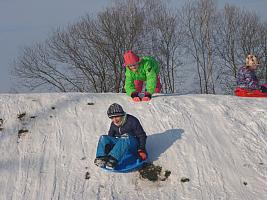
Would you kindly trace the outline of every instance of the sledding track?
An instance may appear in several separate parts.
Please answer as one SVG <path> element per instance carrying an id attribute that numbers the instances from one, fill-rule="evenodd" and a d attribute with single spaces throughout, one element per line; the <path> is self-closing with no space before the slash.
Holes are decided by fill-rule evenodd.
<path id="1" fill-rule="evenodd" d="M 267 193 L 267 99 L 245 98 L 240 98 L 232 96 L 196 95 L 156 95 L 152 101 L 143 103 L 133 103 L 123 94 L 24 94 L 20 95 L 0 95 L 0 118 L 4 121 L 3 128 L 0 132 L 0 149 L 1 153 L 0 172 L 0 199 L 26 200 L 33 199 L 145 199 L 241 199 L 247 200 L 254 199 L 266 199 Z M 148 135 L 147 146 L 151 161 L 163 168 L 171 171 L 170 177 L 164 181 L 153 182 L 140 178 L 139 173 L 115 174 L 105 172 L 94 166 L 93 162 L 98 138 L 108 130 L 110 121 L 106 116 L 107 107 L 114 102 L 120 103 L 127 112 L 139 118 Z M 180 182 L 182 177 L 187 177 L 191 181 L 184 183 Z M 18 132 L 23 129 L 29 131 L 19 136 Z M 22 118 L 18 118 L 18 114 L 26 113 Z"/>

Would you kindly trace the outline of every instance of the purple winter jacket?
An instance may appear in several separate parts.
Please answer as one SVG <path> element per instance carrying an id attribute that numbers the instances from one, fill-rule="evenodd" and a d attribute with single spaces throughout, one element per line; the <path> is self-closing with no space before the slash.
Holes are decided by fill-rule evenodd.
<path id="1" fill-rule="evenodd" d="M 259 89 L 259 85 L 258 80 L 256 76 L 255 70 L 251 70 L 247 67 L 245 66 L 241 66 L 243 67 L 239 68 L 237 76 L 237 87 L 248 89 L 253 89 L 251 90 Z"/>

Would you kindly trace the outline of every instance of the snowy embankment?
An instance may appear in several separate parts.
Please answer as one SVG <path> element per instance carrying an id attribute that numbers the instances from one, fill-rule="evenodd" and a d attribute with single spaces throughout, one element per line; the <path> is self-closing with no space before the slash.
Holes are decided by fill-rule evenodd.
<path id="1" fill-rule="evenodd" d="M 267 199 L 267 99 L 245 98 L 240 98 L 232 96 L 196 95 L 156 95 L 150 103 L 134 103 L 124 94 L 55 94 L 43 94 L 0 95 L 0 151 L 1 155 L 0 168 L 0 199 L 6 200 L 75 199 L 79 200 L 106 199 L 191 199 L 240 199 L 245 200 L 258 199 Z M 147 148 L 151 161 L 156 165 L 162 167 L 162 171 L 168 170 L 172 173 L 166 180 L 162 179 L 153 182 L 140 176 L 139 172 L 123 174 L 108 173 L 96 167 L 93 163 L 97 143 L 100 135 L 106 133 L 109 127 L 110 121 L 106 115 L 106 111 L 109 105 L 115 102 L 121 104 L 125 111 L 136 116 L 141 122 L 148 136 L 147 143 Z"/>

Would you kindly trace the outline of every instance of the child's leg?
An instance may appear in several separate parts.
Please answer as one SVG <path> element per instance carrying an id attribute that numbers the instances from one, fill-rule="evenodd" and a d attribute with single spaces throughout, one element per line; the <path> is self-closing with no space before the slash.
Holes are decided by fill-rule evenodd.
<path id="1" fill-rule="evenodd" d="M 96 157 L 106 156 L 108 154 L 107 149 L 108 146 L 109 150 L 110 151 L 115 144 L 118 139 L 117 138 L 106 135 L 102 135 L 99 140 L 98 143 L 97 151 L 96 153 Z"/>
<path id="2" fill-rule="evenodd" d="M 137 139 L 133 137 L 129 136 L 130 137 L 125 137 L 119 138 L 117 142 L 109 154 L 110 155 L 116 159 L 117 159 L 117 161 L 121 160 L 127 151 L 137 152 Z"/>
<path id="3" fill-rule="evenodd" d="M 161 89 L 160 77 L 158 75 L 157 79 L 156 88 L 155 89 L 155 93 L 160 93 Z"/>
<path id="4" fill-rule="evenodd" d="M 139 80 L 134 80 L 135 87 L 137 92 L 142 92 L 143 85 L 143 81 Z"/>

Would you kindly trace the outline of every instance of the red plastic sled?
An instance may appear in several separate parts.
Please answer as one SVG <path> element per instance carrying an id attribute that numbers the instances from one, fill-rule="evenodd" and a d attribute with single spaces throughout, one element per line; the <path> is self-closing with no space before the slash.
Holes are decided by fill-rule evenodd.
<path id="1" fill-rule="evenodd" d="M 264 93 L 259 90 L 250 90 L 242 88 L 237 87 L 234 91 L 234 92 L 236 96 L 245 97 L 258 97 L 267 98 L 267 93 Z"/>

